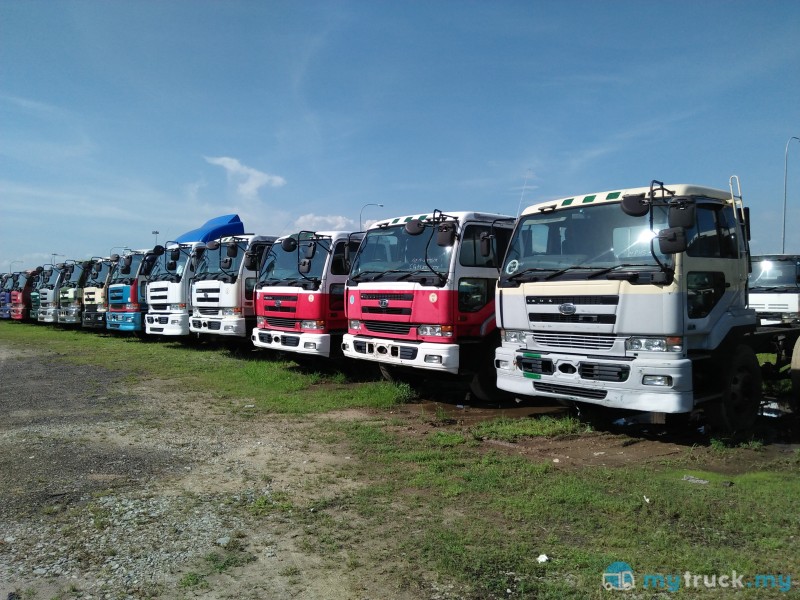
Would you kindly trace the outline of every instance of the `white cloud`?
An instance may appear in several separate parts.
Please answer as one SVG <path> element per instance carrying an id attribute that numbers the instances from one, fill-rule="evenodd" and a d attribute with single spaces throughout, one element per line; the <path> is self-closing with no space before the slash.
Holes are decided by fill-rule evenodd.
<path id="1" fill-rule="evenodd" d="M 337 215 L 317 215 L 313 213 L 309 213 L 301 216 L 295 220 L 294 224 L 297 229 L 302 229 L 316 231 L 321 230 L 342 231 L 346 231 L 355 229 L 356 225 L 353 220 L 343 216 Z"/>
<path id="2" fill-rule="evenodd" d="M 281 187 L 287 183 L 283 177 L 276 175 L 272 175 L 242 164 L 239 160 L 229 157 L 205 157 L 205 160 L 210 164 L 223 167 L 226 171 L 229 179 L 237 182 L 237 191 L 239 195 L 246 199 L 253 199 L 257 198 L 259 190 L 264 186 L 275 187 Z"/>

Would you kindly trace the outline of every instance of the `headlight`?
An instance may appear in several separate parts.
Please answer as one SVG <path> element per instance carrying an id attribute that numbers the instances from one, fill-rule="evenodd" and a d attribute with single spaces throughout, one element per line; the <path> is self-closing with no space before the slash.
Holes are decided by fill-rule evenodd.
<path id="1" fill-rule="evenodd" d="M 631 337 L 626 340 L 625 345 L 627 351 L 640 352 L 681 352 L 683 349 L 683 338 L 676 336 L 668 337 Z"/>
<path id="2" fill-rule="evenodd" d="M 525 343 L 525 331 L 517 330 L 502 330 L 501 337 L 503 342 L 512 343 L 518 343 L 522 344 Z"/>
<path id="3" fill-rule="evenodd" d="M 239 307 L 234 307 L 230 308 L 223 308 L 221 311 L 222 316 L 236 316 L 241 314 L 241 308 Z"/>
<path id="4" fill-rule="evenodd" d="M 126 303 L 125 306 L 125 310 L 135 311 L 139 311 L 140 308 L 138 303 Z"/>
<path id="5" fill-rule="evenodd" d="M 325 320 L 302 320 L 300 324 L 301 330 L 320 330 L 325 328 Z"/>
<path id="6" fill-rule="evenodd" d="M 452 337 L 453 333 L 453 327 L 450 325 L 420 325 L 417 329 L 417 334 L 420 336 L 445 337 Z"/>
<path id="7" fill-rule="evenodd" d="M 170 304 L 168 308 L 169 310 L 174 311 L 178 311 L 186 309 L 186 304 L 184 303 L 180 303 L 182 304 Z"/>
<path id="8" fill-rule="evenodd" d="M 360 320 L 350 320 L 349 323 L 349 328 L 353 330 L 361 330 L 362 325 Z"/>
<path id="9" fill-rule="evenodd" d="M 262 329 L 266 328 L 267 326 L 266 316 L 257 316 L 256 319 L 256 324 L 257 328 Z"/>

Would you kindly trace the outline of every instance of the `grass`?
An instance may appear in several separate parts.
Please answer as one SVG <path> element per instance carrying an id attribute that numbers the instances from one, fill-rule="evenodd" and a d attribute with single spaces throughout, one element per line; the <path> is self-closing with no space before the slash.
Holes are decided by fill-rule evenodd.
<path id="1" fill-rule="evenodd" d="M 257 520 L 277 514 L 303 527 L 300 546 L 337 566 L 389 574 L 412 589 L 426 581 L 453 582 L 461 598 L 602 599 L 614 596 L 600 587 L 605 567 L 619 560 L 630 564 L 639 578 L 635 597 L 642 598 L 642 574 L 764 574 L 800 576 L 797 534 L 800 529 L 800 450 L 736 475 L 717 473 L 710 465 L 723 459 L 727 464 L 764 446 L 755 442 L 734 446 L 713 439 L 707 449 L 693 448 L 684 456 L 646 465 L 630 464 L 621 467 L 559 468 L 548 460 L 536 460 L 515 453 L 513 443 L 532 437 L 559 437 L 566 444 L 587 434 L 586 427 L 573 418 L 496 419 L 464 429 L 449 419 L 443 409 L 436 412 L 435 430 L 418 436 L 405 434 L 395 414 L 364 421 L 329 420 L 310 430 L 309 444 L 332 444 L 354 458 L 338 468 L 337 476 L 359 482 L 321 498 L 304 499 L 282 491 L 261 495 L 242 508 Z M 146 342 L 111 336 L 0 322 L 0 341 L 21 346 L 39 346 L 66 361 L 94 364 L 116 371 L 120 378 L 160 378 L 170 389 L 209 394 L 230 401 L 231 411 L 244 399 L 255 407 L 255 419 L 266 413 L 302 414 L 354 407 L 390 408 L 411 398 L 408 388 L 376 381 L 349 381 L 341 375 L 312 371 L 253 352 L 240 358 L 220 348 L 186 347 L 174 342 Z M 202 567 L 181 577 L 180 586 L 197 590 L 209 587 L 208 576 L 246 564 L 253 557 L 240 548 L 225 548 L 206 555 Z M 721 590 L 685 589 L 669 593 L 670 598 L 718 598 Z M 736 592 L 742 597 L 791 597 L 776 590 L 746 589 Z M 489 449 L 484 440 L 504 440 L 503 451 Z M 103 528 L 105 515 L 92 512 L 93 526 Z M 289 567 L 281 575 L 295 579 L 301 572 Z M 684 479 L 685 474 L 708 482 L 701 485 Z"/>

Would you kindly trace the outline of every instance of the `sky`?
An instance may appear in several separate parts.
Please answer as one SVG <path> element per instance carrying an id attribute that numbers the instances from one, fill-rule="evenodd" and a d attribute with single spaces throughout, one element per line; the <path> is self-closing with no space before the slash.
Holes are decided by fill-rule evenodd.
<path id="1" fill-rule="evenodd" d="M 0 272 L 154 246 L 220 215 L 238 213 L 249 233 L 279 235 L 302 229 L 360 229 L 360 222 L 432 211 L 479 210 L 515 215 L 525 206 L 556 198 L 650 184 L 651 179 L 728 189 L 730 175 L 739 175 L 745 204 L 751 207 L 753 253 L 800 252 L 800 139 L 800 84 L 800 1 L 444 0 L 128 1 L 1 0 L 0 5 Z"/>

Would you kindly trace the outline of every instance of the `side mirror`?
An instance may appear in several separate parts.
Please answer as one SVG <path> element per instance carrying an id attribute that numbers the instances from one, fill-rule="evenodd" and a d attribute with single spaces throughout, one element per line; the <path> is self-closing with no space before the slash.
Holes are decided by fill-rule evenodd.
<path id="1" fill-rule="evenodd" d="M 316 250 L 316 243 L 312 242 L 307 242 L 304 246 L 303 252 L 304 258 L 310 260 L 315 256 Z"/>
<path id="2" fill-rule="evenodd" d="M 151 252 L 157 256 L 161 256 L 165 253 L 165 249 L 164 246 L 160 245 L 156 245 Z"/>
<path id="3" fill-rule="evenodd" d="M 120 257 L 118 254 L 112 254 L 110 257 L 111 262 L 115 262 L 119 261 Z"/>
<path id="4" fill-rule="evenodd" d="M 443 223 L 439 225 L 437 232 L 437 246 L 444 247 L 452 246 L 455 240 L 456 232 L 455 223 Z"/>
<path id="5" fill-rule="evenodd" d="M 170 251 L 170 260 L 173 261 L 178 261 L 181 253 L 180 248 L 175 248 Z"/>
<path id="6" fill-rule="evenodd" d="M 209 250 L 214 250 L 218 249 L 220 245 L 219 241 L 215 240 L 213 240 L 206 243 L 206 248 Z"/>
<path id="7" fill-rule="evenodd" d="M 291 236 L 284 238 L 281 242 L 281 247 L 283 251 L 288 252 L 294 252 L 297 248 L 297 239 Z"/>
<path id="8" fill-rule="evenodd" d="M 480 236 L 480 253 L 484 258 L 488 258 L 491 254 L 491 248 L 492 236 L 484 232 Z"/>
<path id="9" fill-rule="evenodd" d="M 249 270 L 256 270 L 258 266 L 256 263 L 257 255 L 253 253 L 249 252 L 245 254 L 244 263 L 245 268 Z"/>
<path id="10" fill-rule="evenodd" d="M 298 272 L 302 274 L 306 274 L 310 272 L 311 268 L 311 259 L 302 259 L 298 265 Z"/>
<path id="11" fill-rule="evenodd" d="M 645 200 L 645 194 L 638 194 L 634 195 L 624 195 L 620 204 L 622 211 L 629 216 L 638 217 L 645 216 L 649 211 L 649 205 Z"/>
<path id="12" fill-rule="evenodd" d="M 236 257 L 238 254 L 238 245 L 234 242 L 232 242 L 227 245 L 226 254 L 227 257 L 232 258 Z"/>
<path id="13" fill-rule="evenodd" d="M 658 233 L 659 248 L 662 254 L 671 255 L 685 251 L 687 247 L 686 234 L 685 230 L 681 227 L 675 227 L 662 230 Z"/>
<path id="14" fill-rule="evenodd" d="M 55 265 L 57 269 L 62 270 L 64 270 L 65 266 L 66 266 L 65 263 L 59 263 Z"/>
<path id="15" fill-rule="evenodd" d="M 685 203 L 670 206 L 668 216 L 668 223 L 670 228 L 680 227 L 686 229 L 693 227 L 695 223 L 695 203 Z"/>
<path id="16" fill-rule="evenodd" d="M 167 270 L 173 271 L 176 270 L 177 266 L 177 261 L 172 260 L 167 262 L 166 266 Z"/>
<path id="17" fill-rule="evenodd" d="M 92 269 L 94 272 L 99 274 L 102 270 L 103 266 L 102 262 L 97 262 L 93 264 Z"/>
<path id="18" fill-rule="evenodd" d="M 404 229 L 407 234 L 413 236 L 420 235 L 424 231 L 425 227 L 424 223 L 418 219 L 413 219 L 405 224 Z"/>
<path id="19" fill-rule="evenodd" d="M 230 269 L 232 265 L 232 258 L 230 257 L 226 257 L 220 260 L 220 267 L 223 269 Z"/>

